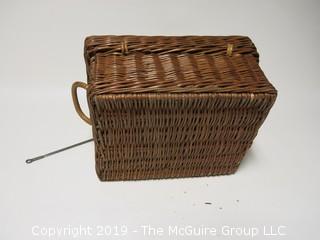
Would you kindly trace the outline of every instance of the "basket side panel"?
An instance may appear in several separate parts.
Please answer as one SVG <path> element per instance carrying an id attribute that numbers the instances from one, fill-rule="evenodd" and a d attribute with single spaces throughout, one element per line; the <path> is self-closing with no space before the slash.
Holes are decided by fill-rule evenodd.
<path id="1" fill-rule="evenodd" d="M 89 101 L 91 115 L 93 122 L 93 133 L 95 141 L 96 161 L 97 173 L 101 181 L 151 179 L 204 176 L 230 174 L 235 172 L 247 150 L 250 146 L 260 127 L 274 102 L 276 95 L 271 94 L 141 94 L 112 94 L 92 97 Z"/>

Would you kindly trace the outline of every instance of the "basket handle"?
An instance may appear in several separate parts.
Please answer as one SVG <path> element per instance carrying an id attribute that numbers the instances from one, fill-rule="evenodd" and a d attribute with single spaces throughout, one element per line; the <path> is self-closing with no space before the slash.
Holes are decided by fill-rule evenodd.
<path id="1" fill-rule="evenodd" d="M 72 84 L 71 92 L 72 94 L 73 103 L 76 111 L 82 120 L 83 120 L 90 125 L 92 125 L 91 119 L 83 113 L 83 112 L 80 106 L 78 99 L 77 91 L 78 87 L 82 88 L 86 90 L 88 89 L 88 85 L 87 84 L 83 82 L 79 82 L 77 81 Z"/>

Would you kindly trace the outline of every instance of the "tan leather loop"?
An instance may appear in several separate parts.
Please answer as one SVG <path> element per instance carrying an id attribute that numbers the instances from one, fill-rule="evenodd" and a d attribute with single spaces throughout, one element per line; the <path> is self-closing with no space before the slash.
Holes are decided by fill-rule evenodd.
<path id="1" fill-rule="evenodd" d="M 128 49 L 127 42 L 125 39 L 121 44 L 121 51 L 123 55 L 127 55 L 128 53 Z"/>
<path id="2" fill-rule="evenodd" d="M 233 51 L 233 44 L 228 44 L 227 47 L 227 56 L 231 56 Z"/>
<path id="3" fill-rule="evenodd" d="M 90 125 L 92 125 L 91 119 L 85 115 L 81 109 L 78 99 L 77 93 L 77 89 L 78 87 L 82 88 L 86 90 L 88 89 L 88 85 L 86 83 L 82 82 L 74 82 L 71 89 L 73 102 L 75 109 L 82 120 L 83 120 Z"/>

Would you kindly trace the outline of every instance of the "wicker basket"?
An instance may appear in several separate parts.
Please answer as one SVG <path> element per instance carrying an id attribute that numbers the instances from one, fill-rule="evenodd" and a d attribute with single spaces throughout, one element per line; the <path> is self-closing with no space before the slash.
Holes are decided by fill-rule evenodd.
<path id="1" fill-rule="evenodd" d="M 85 56 L 88 78 L 87 83 L 75 82 L 72 87 L 73 100 L 77 111 L 82 119 L 92 125 L 95 148 L 96 170 L 100 180 L 104 181 L 188 177 L 230 174 L 235 172 L 277 97 L 277 91 L 268 81 L 259 66 L 259 56 L 254 45 L 248 37 L 237 36 L 221 37 L 197 36 L 170 37 L 160 36 L 92 36 L 85 39 Z M 86 88 L 90 114 L 90 119 L 81 111 L 76 93 L 78 87 Z"/>

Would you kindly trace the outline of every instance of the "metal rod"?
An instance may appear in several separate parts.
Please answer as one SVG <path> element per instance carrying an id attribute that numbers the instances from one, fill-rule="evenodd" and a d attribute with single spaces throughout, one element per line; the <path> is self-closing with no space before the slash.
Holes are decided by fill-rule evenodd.
<path id="1" fill-rule="evenodd" d="M 34 158 L 28 159 L 26 161 L 27 164 L 29 164 L 33 162 L 44 158 L 61 152 L 78 146 L 85 144 L 89 142 L 93 141 L 93 138 L 86 140 L 69 146 L 53 151 L 43 155 L 38 156 Z"/>

